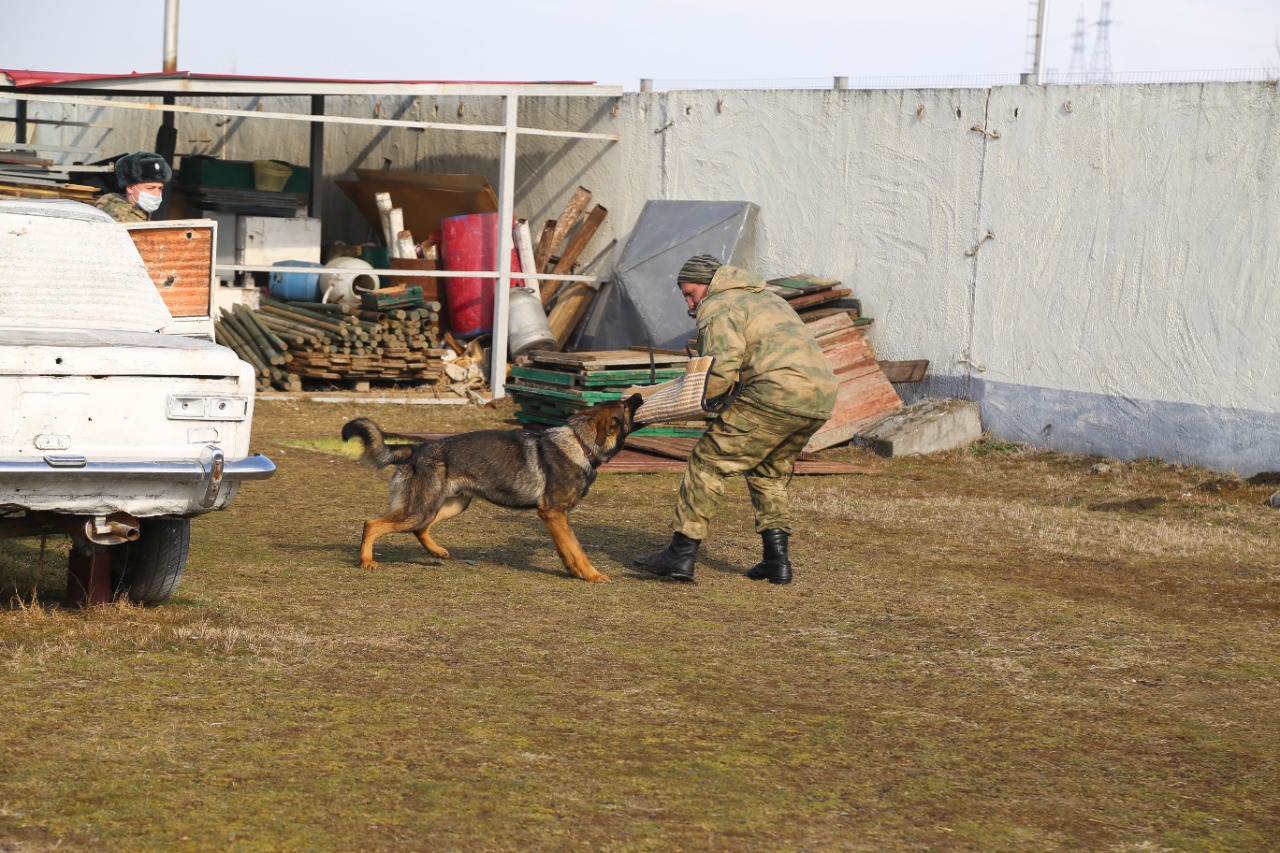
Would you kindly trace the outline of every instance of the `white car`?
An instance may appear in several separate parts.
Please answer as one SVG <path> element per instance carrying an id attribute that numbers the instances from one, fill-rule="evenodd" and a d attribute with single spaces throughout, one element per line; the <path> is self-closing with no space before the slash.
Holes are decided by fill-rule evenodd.
<path id="1" fill-rule="evenodd" d="M 229 505 L 242 481 L 269 478 L 276 470 L 270 460 L 249 450 L 255 383 L 253 369 L 230 350 L 204 338 L 160 331 L 177 327 L 126 228 L 93 207 L 74 201 L 0 201 L 0 397 L 6 404 L 0 419 L 0 538 L 66 533 L 73 541 L 73 570 L 77 554 L 101 565 L 109 558 L 112 591 L 148 605 L 162 601 L 174 591 L 186 565 L 191 518 Z"/>

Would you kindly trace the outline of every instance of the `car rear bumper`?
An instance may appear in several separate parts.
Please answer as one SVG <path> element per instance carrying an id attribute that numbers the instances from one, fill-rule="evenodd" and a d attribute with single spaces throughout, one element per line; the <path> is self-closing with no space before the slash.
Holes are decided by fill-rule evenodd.
<path id="1" fill-rule="evenodd" d="M 122 511 L 141 516 L 201 513 L 226 507 L 242 481 L 270 479 L 276 467 L 267 457 L 257 454 L 228 462 L 220 449 L 209 445 L 198 460 L 172 461 L 93 462 L 77 456 L 50 454 L 38 461 L 0 461 L 0 507 L 18 507 L 33 511 L 47 511 L 82 514 Z"/>

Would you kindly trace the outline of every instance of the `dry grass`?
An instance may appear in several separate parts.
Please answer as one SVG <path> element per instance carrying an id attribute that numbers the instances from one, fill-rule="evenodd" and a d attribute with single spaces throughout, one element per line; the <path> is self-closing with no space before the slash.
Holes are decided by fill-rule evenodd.
<path id="1" fill-rule="evenodd" d="M 59 609 L 66 546 L 53 542 L 42 564 L 38 542 L 0 542 L 0 696 L 0 850 L 408 850 L 1263 850 L 1280 848 L 1280 719 L 1277 715 L 1280 514 L 1262 504 L 1271 490 L 1148 459 L 1092 475 L 1093 460 L 990 444 L 936 458 L 885 462 L 845 448 L 827 454 L 877 468 L 876 477 L 801 477 L 794 482 L 796 582 L 786 589 L 751 584 L 740 575 L 758 556 L 744 487 L 733 483 L 692 587 L 659 582 L 629 568 L 630 557 L 662 546 L 678 475 L 603 476 L 574 517 L 579 537 L 611 586 L 568 580 L 536 516 L 477 505 L 438 530 L 453 559 L 431 559 L 410 536 L 383 540 L 377 573 L 356 569 L 360 522 L 384 510 L 386 477 L 357 467 L 334 437 L 347 418 L 368 413 L 389 429 L 455 430 L 497 425 L 506 413 L 470 408 L 266 403 L 259 408 L 256 444 L 281 467 L 276 479 L 244 488 L 232 510 L 196 522 L 188 574 L 172 602 L 150 610 L 120 604 L 81 614 Z"/>

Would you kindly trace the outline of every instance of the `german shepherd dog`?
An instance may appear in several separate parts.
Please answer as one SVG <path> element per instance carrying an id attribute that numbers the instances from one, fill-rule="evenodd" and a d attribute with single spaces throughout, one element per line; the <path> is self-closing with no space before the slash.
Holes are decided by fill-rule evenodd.
<path id="1" fill-rule="evenodd" d="M 433 525 L 462 513 L 476 495 L 504 508 L 535 509 L 546 526 L 568 573 L 590 582 L 609 582 L 609 578 L 591 566 L 568 522 L 568 513 L 587 493 L 597 474 L 597 469 L 623 449 L 625 438 L 638 427 L 633 418 L 643 399 L 635 393 L 629 399 L 601 403 L 568 417 L 566 425 L 537 431 L 527 429 L 474 431 L 416 445 L 388 445 L 379 427 L 370 419 L 358 418 L 346 423 L 341 434 L 344 441 L 359 437 L 364 447 L 360 463 L 378 469 L 394 464 L 389 514 L 364 523 L 360 560 L 361 568 L 377 569 L 372 550 L 377 539 L 388 533 L 413 531 L 429 553 L 445 559 L 450 555 L 430 535 Z"/>

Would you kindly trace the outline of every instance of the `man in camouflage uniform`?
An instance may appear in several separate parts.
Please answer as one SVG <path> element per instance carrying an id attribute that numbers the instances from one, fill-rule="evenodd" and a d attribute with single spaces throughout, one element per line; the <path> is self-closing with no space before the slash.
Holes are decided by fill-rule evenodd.
<path id="1" fill-rule="evenodd" d="M 164 188 L 172 176 L 172 169 L 158 154 L 147 152 L 134 152 L 118 159 L 115 165 L 116 180 L 124 193 L 108 193 L 101 196 L 95 201 L 95 207 L 105 212 L 118 222 L 128 223 L 149 221 L 151 213 L 160 207 Z"/>
<path id="2" fill-rule="evenodd" d="M 791 583 L 787 490 L 794 461 L 808 441 L 833 413 L 838 381 L 812 333 L 784 299 L 766 290 L 763 277 L 745 270 L 723 265 L 710 254 L 690 258 L 678 273 L 677 282 L 698 327 L 698 353 L 716 357 L 707 382 L 707 399 L 732 400 L 694 446 L 680 489 L 672 527 L 674 535 L 666 550 L 634 560 L 647 571 L 674 579 L 693 581 L 694 557 L 723 496 L 723 479 L 736 474 L 744 475 L 752 500 L 757 531 L 763 539 L 763 560 L 747 572 L 748 578 L 779 584 Z"/>

